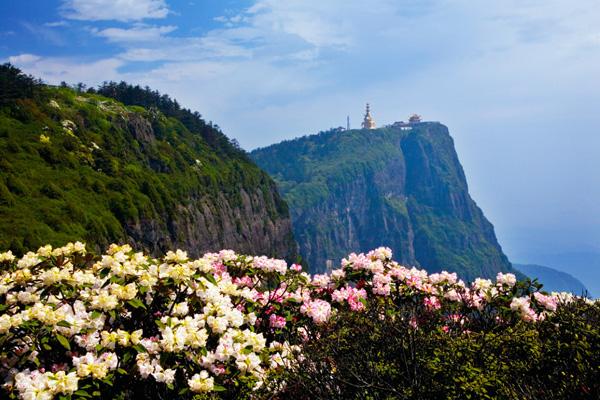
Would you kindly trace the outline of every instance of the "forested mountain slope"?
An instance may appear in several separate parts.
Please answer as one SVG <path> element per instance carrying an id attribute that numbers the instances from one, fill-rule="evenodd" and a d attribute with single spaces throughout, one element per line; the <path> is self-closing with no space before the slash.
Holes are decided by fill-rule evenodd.
<path id="1" fill-rule="evenodd" d="M 155 254 L 170 248 L 183 248 L 193 255 L 229 248 L 242 252 L 291 258 L 297 254 L 287 206 L 278 194 L 274 182 L 216 127 L 202 119 L 199 114 L 182 108 L 169 97 L 150 90 L 125 84 L 107 83 L 97 90 L 79 92 L 67 87 L 49 87 L 25 75 L 11 65 L 3 65 L 0 71 L 1 98 L 0 103 L 0 248 L 21 252 L 48 242 L 56 245 L 79 239 L 100 250 L 112 242 L 127 242 Z"/>

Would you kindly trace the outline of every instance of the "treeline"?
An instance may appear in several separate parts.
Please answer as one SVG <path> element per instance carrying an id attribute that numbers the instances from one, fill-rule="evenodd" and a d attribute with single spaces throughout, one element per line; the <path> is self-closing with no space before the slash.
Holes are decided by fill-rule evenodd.
<path id="1" fill-rule="evenodd" d="M 231 140 L 221 132 L 219 128 L 211 123 L 207 123 L 202 119 L 201 114 L 196 111 L 181 107 L 178 102 L 166 94 L 161 93 L 148 87 L 135 86 L 122 81 L 118 83 L 113 81 L 109 82 L 105 82 L 96 89 L 87 89 L 91 93 L 97 93 L 106 97 L 112 98 L 127 105 L 134 105 L 143 107 L 149 109 L 153 108 L 157 109 L 167 116 L 177 119 L 183 123 L 191 132 L 200 134 L 207 143 L 219 154 L 224 155 L 247 159 L 245 152 L 241 149 L 235 140 Z"/>
<path id="2" fill-rule="evenodd" d="M 200 113 L 180 106 L 178 102 L 166 94 L 161 93 L 146 86 L 132 85 L 122 81 L 118 82 L 105 82 L 97 88 L 88 88 L 87 93 L 96 93 L 116 100 L 125 104 L 157 109 L 167 116 L 172 117 L 180 121 L 193 133 L 200 134 L 206 143 L 219 155 L 249 160 L 247 156 L 236 140 L 230 140 L 226 135 L 222 133 L 218 126 L 204 121 Z M 18 99 L 34 98 L 43 94 L 44 82 L 25 73 L 8 62 L 0 66 L 0 105 L 9 104 Z M 80 83 L 70 86 L 63 81 L 60 86 L 64 88 L 70 88 L 78 92 L 85 92 L 86 84 Z"/>
<path id="3" fill-rule="evenodd" d="M 40 95 L 43 82 L 39 79 L 37 79 L 30 75 L 24 74 L 20 69 L 15 67 L 9 63 L 0 65 L 0 105 L 10 104 L 12 102 L 19 99 L 32 98 Z"/>

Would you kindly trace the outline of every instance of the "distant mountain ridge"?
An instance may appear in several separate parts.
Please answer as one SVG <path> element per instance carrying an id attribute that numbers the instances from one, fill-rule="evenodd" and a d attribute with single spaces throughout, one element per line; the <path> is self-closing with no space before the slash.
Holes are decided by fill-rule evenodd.
<path id="1" fill-rule="evenodd" d="M 596 250 L 584 250 L 580 251 L 574 251 L 559 253 L 539 253 L 526 256 L 526 259 L 535 260 L 535 262 L 543 265 L 549 265 L 558 270 L 567 272 L 585 284 L 591 295 L 596 298 L 600 297 L 600 253 Z"/>
<path id="2" fill-rule="evenodd" d="M 405 264 L 425 267 L 431 271 L 446 269 L 459 272 L 464 279 L 472 279 L 478 276 L 495 276 L 498 271 L 513 271 L 512 267 L 497 242 L 493 227 L 469 195 L 466 180 L 447 127 L 439 123 L 417 123 L 410 128 L 398 125 L 369 130 L 334 130 L 283 142 L 251 152 L 251 157 L 274 178 L 290 208 L 295 236 L 300 245 L 300 254 L 308 263 L 312 272 L 320 272 L 326 270 L 329 259 L 333 264 L 350 251 L 365 251 L 380 245 L 391 247 L 397 259 Z"/>
<path id="3" fill-rule="evenodd" d="M 537 278 L 539 282 L 544 285 L 543 290 L 550 292 L 562 292 L 564 291 L 573 293 L 575 295 L 585 295 L 588 291 L 583 283 L 568 273 L 544 266 L 532 264 L 517 264 L 513 263 L 513 267 L 527 275 L 532 279 Z"/>
<path id="4" fill-rule="evenodd" d="M 10 249 L 19 253 L 47 243 L 59 245 L 76 240 L 86 241 L 91 248 L 102 251 L 110 242 L 127 242 L 152 254 L 160 254 L 169 249 L 182 248 L 194 256 L 227 248 L 244 253 L 295 259 L 297 248 L 293 236 L 287 205 L 279 195 L 271 178 L 215 126 L 204 121 L 199 114 L 182 108 L 168 96 L 149 89 L 123 83 L 107 83 L 98 89 L 84 92 L 65 87 L 49 87 L 25 75 L 11 65 L 1 65 L 0 74 L 0 249 Z"/>

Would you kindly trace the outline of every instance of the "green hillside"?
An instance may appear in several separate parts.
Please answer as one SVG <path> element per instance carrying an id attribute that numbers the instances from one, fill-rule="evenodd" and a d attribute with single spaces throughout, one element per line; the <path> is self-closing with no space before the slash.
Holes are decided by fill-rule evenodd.
<path id="1" fill-rule="evenodd" d="M 100 249 L 113 241 L 128 242 L 152 252 L 177 246 L 196 254 L 228 247 L 243 251 L 288 257 L 294 255 L 295 249 L 286 204 L 279 196 L 271 179 L 262 171 L 216 127 L 202 120 L 199 114 L 182 108 L 166 95 L 125 84 L 110 83 L 86 93 L 63 87 L 47 87 L 7 64 L 0 69 L 2 93 L 0 105 L 0 247 L 18 252 L 47 243 L 58 245 L 73 240 L 83 240 Z"/>

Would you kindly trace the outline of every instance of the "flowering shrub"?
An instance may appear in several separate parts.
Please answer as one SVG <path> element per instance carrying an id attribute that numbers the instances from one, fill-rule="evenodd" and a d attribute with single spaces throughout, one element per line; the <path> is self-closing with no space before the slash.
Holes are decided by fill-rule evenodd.
<path id="1" fill-rule="evenodd" d="M 471 286 L 460 281 L 455 274 L 445 272 L 429 275 L 423 270 L 404 267 L 393 261 L 390 249 L 380 248 L 366 254 L 352 254 L 342 261 L 341 267 L 330 274 L 309 276 L 297 265 L 287 266 L 286 261 L 241 255 L 225 250 L 191 261 L 183 251 L 168 252 L 163 259 L 154 259 L 125 246 L 111 245 L 105 256 L 93 257 L 80 242 L 60 248 L 43 247 L 18 259 L 9 252 L 0 254 L 0 377 L 4 380 L 3 391 L 11 398 L 34 399 L 71 398 L 143 398 L 260 397 L 266 393 L 293 393 L 295 382 L 288 372 L 317 371 L 328 379 L 327 390 L 342 365 L 314 360 L 309 349 L 329 340 L 340 326 L 368 315 L 370 323 L 404 326 L 411 332 L 438 332 L 448 337 L 465 337 L 496 327 L 541 323 L 575 299 L 569 294 L 541 294 L 535 286 L 518 283 L 512 274 L 498 274 L 496 282 L 478 278 Z"/>

